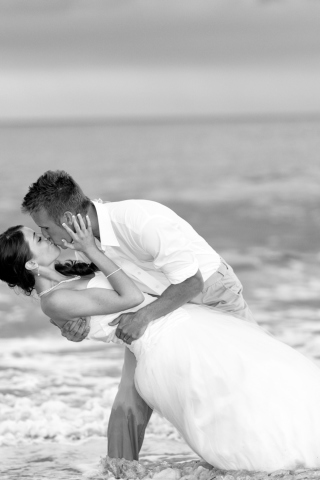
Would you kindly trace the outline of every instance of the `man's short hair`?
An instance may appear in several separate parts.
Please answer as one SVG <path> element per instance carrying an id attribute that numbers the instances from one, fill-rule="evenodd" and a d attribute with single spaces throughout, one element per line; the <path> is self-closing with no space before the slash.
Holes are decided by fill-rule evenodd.
<path id="1" fill-rule="evenodd" d="M 85 195 L 80 187 L 69 174 L 64 171 L 51 171 L 49 170 L 39 177 L 37 181 L 30 186 L 28 192 L 24 197 L 21 209 L 23 213 L 27 213 L 32 214 L 41 210 L 45 210 L 49 216 L 53 220 L 60 225 L 60 219 L 67 210 L 75 214 L 80 213 L 83 215 L 87 213 L 88 208 L 91 202 L 89 198 Z"/>

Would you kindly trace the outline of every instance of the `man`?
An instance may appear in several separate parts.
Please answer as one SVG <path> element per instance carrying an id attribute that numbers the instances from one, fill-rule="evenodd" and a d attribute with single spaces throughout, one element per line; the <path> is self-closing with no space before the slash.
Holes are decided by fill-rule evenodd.
<path id="1" fill-rule="evenodd" d="M 242 295 L 242 286 L 232 269 L 189 224 L 168 208 L 158 203 L 146 200 L 130 200 L 104 203 L 100 201 L 92 201 L 86 197 L 77 183 L 65 171 L 47 171 L 30 188 L 23 201 L 22 210 L 30 215 L 41 230 L 44 236 L 63 248 L 72 241 L 62 226 L 63 222 L 73 229 L 72 216 L 80 213 L 84 216 L 88 214 L 91 222 L 94 235 L 103 251 L 132 278 L 143 291 L 158 297 L 154 302 L 133 313 L 125 313 L 109 324 L 117 326 L 116 335 L 126 343 L 131 343 L 143 334 L 149 323 L 174 310 L 190 301 L 211 306 L 253 322 L 253 317 Z M 122 376 L 118 392 L 112 410 L 108 427 L 108 456 L 116 458 L 137 459 L 143 440 L 146 427 L 152 411 L 138 394 L 134 385 L 135 358 L 130 351 L 126 349 Z M 80 341 L 87 335 L 89 323 L 80 318 L 78 322 L 68 322 L 61 333 L 70 340 Z M 83 255 L 78 253 L 77 259 L 87 261 Z"/>

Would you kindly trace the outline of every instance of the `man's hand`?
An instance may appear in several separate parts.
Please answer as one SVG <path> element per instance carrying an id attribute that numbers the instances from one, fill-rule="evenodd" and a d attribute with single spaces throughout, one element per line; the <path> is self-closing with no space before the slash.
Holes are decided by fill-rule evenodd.
<path id="1" fill-rule="evenodd" d="M 150 303 L 136 312 L 124 313 L 108 324 L 112 326 L 118 325 L 116 332 L 116 336 L 128 344 L 142 336 L 150 322 L 159 318 L 171 312 L 180 307 L 200 293 L 203 288 L 203 279 L 199 269 L 195 275 L 178 284 L 170 285 L 154 302 Z"/>
<path id="2" fill-rule="evenodd" d="M 90 317 L 83 317 L 85 318 L 80 318 L 76 320 L 70 320 L 65 323 L 63 327 L 60 327 L 51 318 L 50 322 L 60 328 L 61 332 L 61 335 L 68 339 L 70 341 L 76 342 L 80 342 L 86 338 L 90 330 Z"/>
<path id="3" fill-rule="evenodd" d="M 122 340 L 126 343 L 130 345 L 134 341 L 141 337 L 145 331 L 147 327 L 148 323 L 139 314 L 139 312 L 130 312 L 122 314 L 111 322 L 108 325 L 113 326 L 118 325 L 116 331 L 116 336 Z"/>

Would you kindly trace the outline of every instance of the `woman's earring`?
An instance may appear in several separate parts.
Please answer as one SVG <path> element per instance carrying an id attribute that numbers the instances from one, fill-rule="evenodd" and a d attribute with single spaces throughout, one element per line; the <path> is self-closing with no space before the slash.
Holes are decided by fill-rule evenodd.
<path id="1" fill-rule="evenodd" d="M 37 263 L 37 276 L 40 276 L 39 266 Z"/>

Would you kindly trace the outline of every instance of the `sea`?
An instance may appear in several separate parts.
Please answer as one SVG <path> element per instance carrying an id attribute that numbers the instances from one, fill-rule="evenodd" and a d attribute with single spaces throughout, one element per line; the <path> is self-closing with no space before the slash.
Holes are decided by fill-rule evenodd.
<path id="1" fill-rule="evenodd" d="M 31 183 L 47 170 L 65 170 L 73 176 L 89 197 L 113 201 L 134 198 L 144 198 L 164 203 L 188 221 L 233 267 L 244 285 L 244 295 L 261 327 L 320 364 L 320 119 L 314 117 L 268 118 L 189 119 L 185 120 L 101 121 L 86 123 L 56 123 L 0 126 L 0 232 L 13 225 L 23 224 L 36 229 L 30 218 L 20 212 L 21 201 Z M 105 479 L 100 463 L 107 453 L 107 428 L 110 411 L 120 379 L 124 353 L 122 346 L 97 344 L 86 341 L 75 343 L 67 341 L 40 310 L 38 302 L 0 282 L 0 480 L 34 479 L 59 480 Z M 169 422 L 154 413 L 149 424 L 140 459 L 150 465 L 165 461 L 177 464 L 198 459 Z"/>

